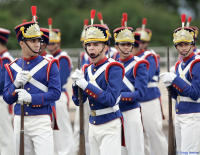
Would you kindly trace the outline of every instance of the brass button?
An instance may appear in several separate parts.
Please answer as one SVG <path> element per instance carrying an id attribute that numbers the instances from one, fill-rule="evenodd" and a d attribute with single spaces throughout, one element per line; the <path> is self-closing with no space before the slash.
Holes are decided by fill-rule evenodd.
<path id="1" fill-rule="evenodd" d="M 92 103 L 91 106 L 94 106 Z"/>
<path id="2" fill-rule="evenodd" d="M 93 68 L 94 72 L 96 71 L 95 67 L 94 70 Z"/>
<path id="3" fill-rule="evenodd" d="M 28 115 L 28 112 L 25 112 L 26 115 Z"/>
<path id="4" fill-rule="evenodd" d="M 94 124 L 97 122 L 93 121 Z"/>
<path id="5" fill-rule="evenodd" d="M 28 91 L 30 91 L 30 88 L 27 88 Z"/>
<path id="6" fill-rule="evenodd" d="M 27 63 L 28 64 L 30 64 L 29 60 Z"/>
<path id="7" fill-rule="evenodd" d="M 176 112 L 178 112 L 178 109 L 176 109 Z"/>
<path id="8" fill-rule="evenodd" d="M 27 107 L 29 107 L 29 104 L 27 104 Z"/>

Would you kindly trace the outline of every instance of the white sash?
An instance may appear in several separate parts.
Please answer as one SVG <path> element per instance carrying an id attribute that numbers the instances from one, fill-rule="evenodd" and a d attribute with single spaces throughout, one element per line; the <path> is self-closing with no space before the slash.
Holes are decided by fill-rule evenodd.
<path id="1" fill-rule="evenodd" d="M 42 83 L 38 81 L 33 78 L 33 75 L 36 73 L 43 67 L 47 64 L 48 64 L 48 61 L 44 59 L 43 61 L 42 61 L 33 68 L 30 70 L 30 73 L 32 77 L 29 81 L 29 83 L 30 83 L 36 87 L 44 92 L 47 92 L 48 91 L 48 87 L 43 84 Z M 11 64 L 10 66 L 18 73 L 23 70 L 22 69 L 22 68 L 15 63 Z"/>

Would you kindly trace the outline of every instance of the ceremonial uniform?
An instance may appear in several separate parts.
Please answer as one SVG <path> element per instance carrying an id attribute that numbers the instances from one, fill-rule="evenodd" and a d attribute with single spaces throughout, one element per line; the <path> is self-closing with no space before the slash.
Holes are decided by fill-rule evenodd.
<path id="1" fill-rule="evenodd" d="M 120 118 L 122 115 L 119 109 L 120 92 L 121 90 L 124 70 L 123 66 L 119 63 L 114 61 L 113 59 L 109 59 L 105 57 L 105 53 L 108 47 L 106 44 L 108 40 L 108 30 L 106 26 L 98 24 L 93 24 L 94 15 L 92 10 L 91 23 L 86 29 L 86 36 L 84 42 L 86 48 L 86 52 L 91 53 L 91 48 L 94 48 L 96 53 L 89 56 L 95 62 L 90 65 L 83 66 L 83 72 L 76 70 L 72 75 L 72 79 L 76 82 L 73 86 L 73 91 L 74 93 L 72 97 L 73 100 L 76 105 L 79 105 L 78 94 L 78 85 L 83 91 L 83 101 L 84 103 L 88 97 L 90 107 L 89 128 L 89 133 L 90 155 L 101 155 L 110 154 L 121 155 L 121 122 Z M 97 49 L 94 43 L 98 47 L 102 47 L 102 51 L 95 50 Z"/>
<path id="2" fill-rule="evenodd" d="M 43 56 L 47 57 L 51 59 L 54 57 L 50 54 L 48 52 L 47 54 L 46 48 L 49 43 L 49 29 L 45 28 L 40 28 L 40 30 L 43 34 L 42 35 L 42 41 L 41 46 L 44 46 L 42 47 L 41 48 L 40 55 Z"/>
<path id="3" fill-rule="evenodd" d="M 147 88 L 148 76 L 148 67 L 149 65 L 147 61 L 139 58 L 131 54 L 134 42 L 135 41 L 133 33 L 133 28 L 127 26 L 126 13 L 124 19 L 126 24 L 121 27 L 115 29 L 114 32 L 116 48 L 117 48 L 120 54 L 119 62 L 123 64 L 125 69 L 125 75 L 123 81 L 123 86 L 121 92 L 121 98 L 119 104 L 121 112 L 122 111 L 124 122 L 124 131 L 125 137 L 126 151 L 122 150 L 122 155 L 131 155 L 135 154 L 140 155 L 144 155 L 144 140 L 143 129 L 140 110 L 140 105 L 138 101 L 143 98 Z"/>
<path id="4" fill-rule="evenodd" d="M 164 117 L 162 110 L 161 102 L 160 97 L 161 96 L 160 91 L 158 87 L 160 68 L 159 60 L 157 55 L 153 50 L 145 49 L 140 49 L 140 45 L 142 41 L 148 43 L 151 39 L 151 34 L 152 36 L 151 30 L 145 28 L 146 22 L 144 18 L 142 28 L 137 28 L 135 32 L 135 37 L 137 46 L 139 46 L 139 50 L 135 55 L 139 57 L 148 61 L 149 62 L 148 81 L 147 91 L 145 93 L 144 97 L 139 100 L 139 101 L 141 105 L 141 110 L 144 129 L 145 137 L 145 152 L 149 154 L 150 155 L 160 155 L 161 151 L 163 155 L 167 155 L 167 141 L 163 132 L 163 130 L 162 125 L 163 127 L 162 121 Z"/>
<path id="5" fill-rule="evenodd" d="M 176 100 L 175 130 L 177 151 L 177 155 L 186 154 L 200 154 L 200 139 L 199 141 L 200 133 L 200 123 L 199 125 L 200 118 L 200 106 L 199 102 L 200 94 L 200 78 L 199 74 L 200 64 L 200 60 L 199 56 L 195 55 L 193 51 L 195 47 L 194 30 L 188 27 L 184 27 L 185 20 L 184 22 L 185 17 L 182 14 L 182 26 L 174 31 L 173 36 L 173 40 L 174 44 L 180 55 L 182 55 L 183 59 L 178 61 L 175 66 L 175 72 L 167 72 L 163 73 L 160 77 L 166 86 L 166 87 L 170 87 L 170 91 L 172 95 Z"/>
<path id="6" fill-rule="evenodd" d="M 5 84 L 3 97 L 6 102 L 10 105 L 15 103 L 14 114 L 15 112 L 14 121 L 14 130 L 16 142 L 16 154 L 20 153 L 19 152 L 20 128 L 21 116 L 20 118 L 21 110 L 21 106 L 24 106 L 24 145 L 25 155 L 33 155 L 31 154 L 39 155 L 44 154 L 53 155 L 54 150 L 53 147 L 53 133 L 51 125 L 51 120 L 50 116 L 52 112 L 51 104 L 55 103 L 55 101 L 59 99 L 60 95 L 60 81 L 58 69 L 56 61 L 50 60 L 38 55 L 39 50 L 38 46 L 38 51 L 34 51 L 31 47 L 31 43 L 29 40 L 35 39 L 35 44 L 40 45 L 37 41 L 41 38 L 42 33 L 40 31 L 39 27 L 36 22 L 36 11 L 33 11 L 33 19 L 31 22 L 27 22 L 17 26 L 15 29 L 17 37 L 19 43 L 24 46 L 26 45 L 29 50 L 29 54 L 33 52 L 34 56 L 31 57 L 15 59 L 14 61 L 9 64 L 5 64 L 6 71 L 5 80 Z M 32 6 L 32 10 L 36 10 L 36 8 Z M 22 53 L 26 50 L 22 48 Z M 22 89 L 19 88 L 23 85 Z"/>
<path id="7" fill-rule="evenodd" d="M 86 154 L 89 155 L 90 155 L 89 142 L 88 138 L 89 126 L 89 121 L 90 109 L 88 100 L 87 99 L 83 106 L 84 110 L 84 130 L 85 142 L 85 146 Z M 80 134 L 80 113 L 78 105 L 76 108 L 74 123 L 74 131 L 75 147 L 75 151 L 77 155 L 79 150 Z M 91 62 L 90 58 L 86 52 L 84 50 L 80 55 L 80 64 L 81 68 L 86 64 L 90 64 Z M 88 25 L 88 19 L 85 19 L 84 21 L 84 25 L 80 40 L 82 43 L 82 44 L 84 48 L 83 42 L 84 44 L 85 34 L 85 29 Z"/>
<path id="8" fill-rule="evenodd" d="M 5 78 L 5 69 L 4 65 L 13 61 L 13 59 L 6 47 L 6 44 L 8 40 L 9 34 L 10 36 L 10 31 L 6 29 L 0 28 L 0 47 L 3 47 L 5 48 L 1 50 L 0 48 L 1 66 L 2 70 L 1 71 L 1 79 L 0 98 L 0 107 L 1 111 L 0 116 L 0 136 L 1 134 L 0 143 L 0 154 L 5 155 L 13 155 L 14 153 L 15 148 L 14 147 L 14 133 L 13 126 L 12 121 L 13 123 L 13 117 L 12 106 L 8 106 L 3 99 L 3 93 Z"/>
<path id="9" fill-rule="evenodd" d="M 54 130 L 54 139 L 55 153 L 58 155 L 71 155 L 74 150 L 74 142 L 73 133 L 69 112 L 69 97 L 66 88 L 67 81 L 70 75 L 72 67 L 72 64 L 70 58 L 67 53 L 67 52 L 61 50 L 59 45 L 56 50 L 49 50 L 49 46 L 51 46 L 51 44 L 60 44 L 61 40 L 61 33 L 59 29 L 53 29 L 51 28 L 51 24 L 50 22 L 49 37 L 49 44 L 47 47 L 48 50 L 59 63 L 59 72 L 61 83 L 61 94 L 60 98 L 56 103 L 55 105 L 56 109 L 57 122 L 59 130 Z"/>

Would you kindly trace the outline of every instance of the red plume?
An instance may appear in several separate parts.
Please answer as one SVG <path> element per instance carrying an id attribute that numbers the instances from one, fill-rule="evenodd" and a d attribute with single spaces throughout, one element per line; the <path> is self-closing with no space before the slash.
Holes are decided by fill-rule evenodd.
<path id="1" fill-rule="evenodd" d="M 181 18 L 182 23 L 184 23 L 186 20 L 186 16 L 187 15 L 183 14 L 182 13 Z"/>
<path id="2" fill-rule="evenodd" d="M 183 14 L 181 15 L 182 27 L 183 29 L 184 27 L 184 25 L 186 20 L 186 16 L 187 15 Z"/>
<path id="3" fill-rule="evenodd" d="M 123 18 L 126 23 L 127 21 L 127 17 L 128 19 L 127 15 L 128 17 L 127 13 L 123 13 Z"/>
<path id="4" fill-rule="evenodd" d="M 145 18 L 143 18 L 142 23 L 142 25 L 146 25 L 147 23 L 147 19 Z"/>
<path id="5" fill-rule="evenodd" d="M 94 19 L 96 11 L 97 10 L 93 9 L 91 11 L 91 19 Z"/>
<path id="6" fill-rule="evenodd" d="M 192 19 L 192 17 L 190 15 L 188 18 L 188 22 L 190 23 Z"/>
<path id="7" fill-rule="evenodd" d="M 48 18 L 48 25 L 52 25 L 52 18 Z"/>
<path id="8" fill-rule="evenodd" d="M 88 19 L 85 19 L 84 22 L 84 26 L 87 26 L 88 24 Z"/>
<path id="9" fill-rule="evenodd" d="M 125 22 L 123 17 L 121 20 L 121 26 L 124 27 L 125 26 Z"/>
<path id="10" fill-rule="evenodd" d="M 97 12 L 99 13 L 97 15 L 100 21 L 104 19 L 103 18 L 101 12 Z"/>
<path id="11" fill-rule="evenodd" d="M 91 12 L 91 25 L 93 25 L 95 15 L 96 11 L 97 10 L 92 9 Z"/>
<path id="12" fill-rule="evenodd" d="M 35 6 L 31 6 L 32 16 L 36 16 L 37 7 Z"/>

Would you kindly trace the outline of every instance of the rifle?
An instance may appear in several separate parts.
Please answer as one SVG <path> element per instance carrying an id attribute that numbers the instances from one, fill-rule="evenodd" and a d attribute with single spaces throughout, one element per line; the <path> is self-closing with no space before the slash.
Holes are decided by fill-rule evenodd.
<path id="1" fill-rule="evenodd" d="M 85 142 L 84 127 L 84 112 L 83 97 L 83 90 L 79 87 L 78 86 L 78 91 L 79 105 L 80 109 L 79 107 L 79 112 L 80 126 L 80 130 L 79 145 L 79 150 L 78 155 L 86 155 L 85 146 Z M 78 69 L 82 68 L 81 67 L 80 60 L 80 56 L 78 56 Z"/>
<path id="2" fill-rule="evenodd" d="M 21 104 L 21 119 L 20 134 L 20 148 L 19 155 L 24 155 L 24 104 L 25 103 Z M 23 60 L 22 65 L 22 71 L 24 68 L 24 60 L 22 59 Z M 22 85 L 22 89 L 24 89 L 24 85 Z"/>
<path id="3" fill-rule="evenodd" d="M 169 115 L 168 130 L 168 155 L 176 155 L 176 146 L 174 132 L 173 120 L 172 115 L 172 98 L 170 90 L 170 85 L 168 88 L 168 99 L 169 105 L 168 109 Z M 167 69 L 168 73 L 170 71 L 170 67 L 169 52 L 169 47 L 167 47 Z"/>

